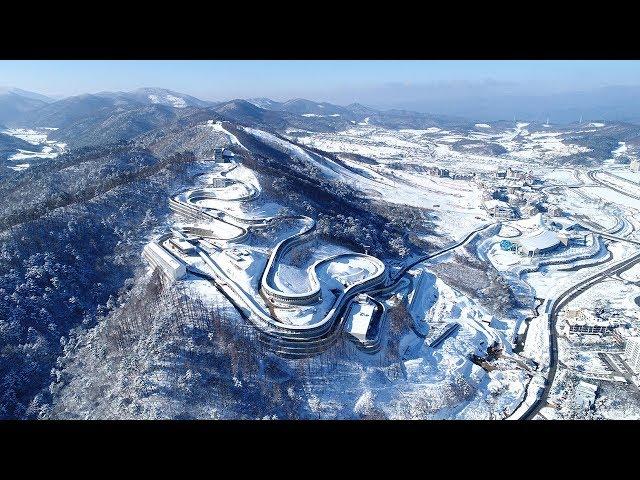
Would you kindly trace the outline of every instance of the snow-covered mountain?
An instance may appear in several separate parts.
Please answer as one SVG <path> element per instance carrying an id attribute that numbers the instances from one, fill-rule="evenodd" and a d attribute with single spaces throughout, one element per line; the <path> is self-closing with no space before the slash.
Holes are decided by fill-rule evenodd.
<path id="1" fill-rule="evenodd" d="M 104 93 L 101 95 L 118 96 L 128 98 L 142 103 L 163 105 L 175 108 L 200 107 L 206 107 L 215 104 L 215 102 L 204 101 L 192 96 L 185 94 L 162 88 L 142 88 L 129 92 Z"/>
<path id="2" fill-rule="evenodd" d="M 254 98 L 250 98 L 246 100 L 254 105 L 264 109 L 279 110 L 282 102 L 275 101 L 265 97 L 258 97 Z"/>
<path id="3" fill-rule="evenodd" d="M 320 116 L 337 115 L 351 113 L 345 108 L 325 102 L 316 102 L 304 99 L 294 99 L 283 103 L 280 108 L 281 110 L 302 115 L 316 115 Z"/>
<path id="4" fill-rule="evenodd" d="M 11 87 L 0 87 L 0 124 L 6 124 L 14 121 L 19 118 L 24 114 L 44 106 L 53 101 L 53 100 L 43 95 Z"/>
<path id="5" fill-rule="evenodd" d="M 212 103 L 165 89 L 146 88 L 128 92 L 103 92 L 50 102 L 7 90 L 1 96 L 24 105 L 0 131 L 0 167 L 4 168 L 0 192 L 0 291 L 0 344 L 5 347 L 0 359 L 0 418 L 466 418 L 502 418 L 523 403 L 531 373 L 525 356 L 513 362 L 511 342 L 535 301 L 529 289 L 516 282 L 517 304 L 508 282 L 522 275 L 500 276 L 520 257 L 499 248 L 500 230 L 482 205 L 485 194 L 507 196 L 510 188 L 523 193 L 512 201 L 542 202 L 625 229 L 630 236 L 639 231 L 634 211 L 620 217 L 636 199 L 620 197 L 589 181 L 587 168 L 604 166 L 615 172 L 592 172 L 616 188 L 636 193 L 638 175 L 627 166 L 640 150 L 640 126 L 619 123 L 549 124 L 458 119 L 402 110 L 381 111 L 361 104 L 342 106 L 302 99 L 281 102 L 263 98 Z M 213 285 L 194 275 L 173 286 L 165 285 L 142 263 L 141 247 L 158 233 L 185 220 L 171 217 L 168 200 L 186 189 L 208 189 L 222 216 L 210 216 L 212 224 L 228 215 L 279 215 L 285 211 L 316 221 L 313 243 L 294 252 L 273 276 L 297 289 L 308 282 L 307 267 L 324 257 L 368 250 L 397 273 L 399 264 L 442 249 L 444 254 L 406 271 L 399 295 L 386 305 L 389 317 L 378 331 L 386 336 L 377 359 L 359 351 L 345 356 L 339 349 L 309 365 L 322 370 L 331 358 L 331 375 L 321 375 L 255 348 L 252 328 L 238 329 L 245 319 Z M 255 229 L 243 244 L 250 268 L 232 268 L 240 286 L 252 295 L 270 250 L 297 229 L 294 217 L 283 223 Z M 500 167 L 535 172 L 536 182 L 520 187 L 498 179 L 494 172 Z M 206 161 L 219 146 L 232 149 L 241 160 L 234 166 Z M 561 260 L 575 253 L 604 255 L 605 249 L 576 243 Z M 312 309 L 285 306 L 282 317 L 304 319 Z M 245 190 L 261 196 L 242 202 L 226 200 Z M 228 186 L 213 188 L 211 181 L 227 175 Z M 505 355 L 495 358 L 488 353 L 503 344 Z M 628 252 L 629 246 L 611 251 L 611 258 Z M 450 244 L 467 237 L 452 254 Z M 438 166 L 453 175 L 433 174 Z M 213 312 L 217 317 L 196 317 L 202 312 Z M 181 311 L 194 312 L 194 319 L 186 318 Z M 526 218 L 520 235 L 528 235 Z"/>
<path id="6" fill-rule="evenodd" d="M 255 98 L 248 101 L 262 108 L 291 113 L 299 115 L 323 117 L 330 116 L 349 115 L 353 112 L 349 108 L 336 105 L 326 102 L 318 102 L 301 98 L 293 99 L 283 102 L 279 102 L 266 98 Z"/>

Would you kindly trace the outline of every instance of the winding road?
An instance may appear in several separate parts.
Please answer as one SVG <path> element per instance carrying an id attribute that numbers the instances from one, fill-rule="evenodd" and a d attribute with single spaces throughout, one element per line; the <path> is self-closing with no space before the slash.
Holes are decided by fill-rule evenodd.
<path id="1" fill-rule="evenodd" d="M 549 370 L 542 394 L 538 397 L 521 417 L 521 419 L 525 420 L 534 418 L 546 404 L 556 373 L 558 364 L 558 347 L 556 330 L 557 316 L 564 306 L 593 286 L 610 276 L 621 273 L 629 269 L 640 261 L 640 252 L 606 269 L 591 276 L 566 290 L 553 300 L 547 305 L 549 336 Z"/>

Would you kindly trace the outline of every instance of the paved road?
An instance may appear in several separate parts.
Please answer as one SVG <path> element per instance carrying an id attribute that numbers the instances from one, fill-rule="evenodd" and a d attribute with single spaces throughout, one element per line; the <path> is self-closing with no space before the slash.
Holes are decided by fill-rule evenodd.
<path id="1" fill-rule="evenodd" d="M 556 328 L 557 316 L 564 306 L 593 286 L 599 283 L 607 277 L 627 270 L 640 261 L 640 253 L 633 256 L 586 279 L 566 290 L 554 301 L 549 317 L 549 322 L 550 366 L 542 395 L 534 402 L 521 418 L 525 420 L 534 418 L 546 404 L 551 387 L 557 370 L 558 362 L 558 350 Z"/>
<path id="2" fill-rule="evenodd" d="M 596 178 L 595 174 L 599 171 L 596 170 L 587 172 L 588 177 L 593 181 L 616 192 L 631 198 L 635 199 L 640 200 L 640 196 L 634 195 L 620 189 L 614 185 L 610 183 L 604 182 Z"/>
<path id="3" fill-rule="evenodd" d="M 622 237 L 608 233 L 604 231 L 590 229 L 586 229 L 596 234 L 598 234 L 608 239 L 625 242 L 631 243 L 636 245 L 640 245 L 640 241 L 634 240 L 624 237 Z"/>

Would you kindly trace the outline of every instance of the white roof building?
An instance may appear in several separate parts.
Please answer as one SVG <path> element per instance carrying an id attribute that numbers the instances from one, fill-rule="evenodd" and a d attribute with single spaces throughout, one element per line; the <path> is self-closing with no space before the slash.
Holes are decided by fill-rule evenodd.
<path id="1" fill-rule="evenodd" d="M 484 202 L 484 204 L 485 208 L 490 209 L 497 207 L 504 208 L 510 208 L 508 204 L 506 202 L 499 200 L 495 199 L 491 199 Z"/>
<path id="2" fill-rule="evenodd" d="M 558 217 L 562 216 L 562 210 L 556 205 L 550 205 L 547 208 L 548 215 L 554 217 Z"/>
<path id="3" fill-rule="evenodd" d="M 545 224 L 542 218 L 542 214 L 539 213 L 527 219 L 519 221 L 518 224 L 525 228 L 530 229 L 544 226 Z"/>
<path id="4" fill-rule="evenodd" d="M 580 228 L 580 224 L 570 219 L 558 216 L 551 216 L 554 217 L 549 220 L 551 225 L 555 228 L 561 229 L 567 231 L 572 230 L 576 230 Z"/>
<path id="5" fill-rule="evenodd" d="M 172 280 L 178 280 L 186 275 L 186 269 L 185 264 L 172 255 L 164 248 L 156 242 L 151 242 L 143 248 L 143 255 L 149 262 L 152 266 L 160 268 L 163 273 Z"/>
<path id="6" fill-rule="evenodd" d="M 512 210 L 511 206 L 507 203 L 503 201 L 495 199 L 487 200 L 483 203 L 484 207 L 491 216 L 498 218 L 510 218 L 512 214 Z"/>
<path id="7" fill-rule="evenodd" d="M 172 244 L 173 247 L 177 248 L 180 252 L 185 253 L 191 253 L 194 249 L 194 245 L 189 242 L 185 240 L 176 238 L 172 238 L 168 241 Z"/>
<path id="8" fill-rule="evenodd" d="M 223 162 L 227 162 L 231 160 L 235 157 L 234 153 L 230 150 L 226 148 L 220 147 L 214 149 L 214 158 L 216 161 Z"/>
<path id="9" fill-rule="evenodd" d="M 554 232 L 542 227 L 519 239 L 518 242 L 520 251 L 526 255 L 536 255 L 548 252 L 556 248 L 561 242 L 557 234 Z"/>
<path id="10" fill-rule="evenodd" d="M 355 338 L 362 342 L 366 341 L 366 335 L 371 321 L 375 312 L 376 305 L 367 297 L 362 301 L 353 302 L 350 312 L 346 327 L 346 331 Z"/>
<path id="11" fill-rule="evenodd" d="M 244 261 L 246 256 L 248 256 L 248 252 L 244 249 L 234 248 L 229 249 L 225 250 L 225 254 L 232 259 L 237 262 L 241 262 Z"/>

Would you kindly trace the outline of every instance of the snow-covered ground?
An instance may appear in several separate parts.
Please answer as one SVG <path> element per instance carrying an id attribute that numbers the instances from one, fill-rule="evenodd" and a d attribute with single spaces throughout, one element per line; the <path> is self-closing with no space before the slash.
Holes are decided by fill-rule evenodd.
<path id="1" fill-rule="evenodd" d="M 576 172 L 574 169 L 564 168 L 554 168 L 542 172 L 541 177 L 544 181 L 554 185 L 580 185 L 580 183 L 575 176 Z"/>
<path id="2" fill-rule="evenodd" d="M 220 132 L 226 134 L 231 144 L 238 146 L 246 150 L 246 148 L 239 141 L 236 136 L 229 132 L 224 128 L 220 122 L 215 122 L 212 120 L 207 121 L 207 126 L 211 128 L 215 132 Z"/>
<path id="3" fill-rule="evenodd" d="M 394 131 L 367 125 L 359 125 L 341 132 L 329 133 L 310 133 L 297 136 L 298 141 L 327 151 L 357 153 L 383 162 L 401 158 L 404 162 L 425 164 L 432 162 L 452 166 L 464 157 L 466 163 L 472 160 L 474 169 L 494 170 L 496 164 L 491 162 L 492 156 L 458 152 L 452 149 L 452 144 L 462 141 L 474 141 L 500 145 L 508 152 L 497 156 L 505 166 L 516 165 L 519 160 L 537 164 L 570 155 L 589 152 L 588 148 L 572 144 L 564 141 L 562 132 L 548 131 L 530 133 L 526 128 L 528 123 L 518 123 L 514 128 L 497 130 L 486 124 L 475 124 L 476 129 L 465 133 L 455 133 L 435 127 L 423 130 L 405 129 Z"/>
<path id="4" fill-rule="evenodd" d="M 478 220 L 487 218 L 477 207 L 481 202 L 480 193 L 473 183 L 435 177 L 423 173 L 424 167 L 436 165 L 450 168 L 455 171 L 493 172 L 498 166 L 530 169 L 535 165 L 536 174 L 549 184 L 561 186 L 548 192 L 549 201 L 579 219 L 588 219 L 606 230 L 618 226 L 622 215 L 634 226 L 639 205 L 606 187 L 587 185 L 592 183 L 581 170 L 547 165 L 548 161 L 579 153 L 588 153 L 587 148 L 564 142 L 564 133 L 553 131 L 550 124 L 544 132 L 528 132 L 526 123 L 520 123 L 512 130 L 493 132 L 492 126 L 476 124 L 476 130 L 463 135 L 440 129 L 390 131 L 368 125 L 361 125 L 342 132 L 326 133 L 291 132 L 297 142 L 337 153 L 355 153 L 375 159 L 375 165 L 344 157 L 343 161 L 353 169 L 347 174 L 364 193 L 378 192 L 385 200 L 434 209 L 440 215 L 439 207 L 446 212 L 436 224 L 438 231 L 454 237 L 456 230 L 467 230 Z M 531 287 L 531 295 L 543 298 L 552 297 L 603 268 L 595 264 L 608 260 L 617 261 L 637 251 L 632 244 L 614 243 L 605 248 L 592 242 L 584 246 L 561 247 L 542 258 L 530 259 L 499 248 L 500 239 L 528 233 L 527 225 L 516 222 L 513 226 L 515 230 L 482 242 L 486 249 L 479 254 L 504 274 L 507 281 L 523 282 Z M 418 322 L 439 324 L 469 318 L 467 301 L 456 299 L 437 278 L 415 303 L 410 291 L 412 314 Z M 426 395 L 425 377 L 434 375 L 444 364 L 449 372 L 465 371 L 462 378 L 471 383 L 479 373 L 473 366 L 466 371 L 458 353 L 438 358 L 435 363 L 420 355 L 405 362 L 408 379 L 425 388 L 419 395 Z M 523 355 L 544 364 L 548 361 L 548 318 L 542 314 L 531 321 Z M 634 303 L 640 287 L 629 283 L 613 293 L 604 281 L 602 289 L 594 290 L 580 297 L 586 306 L 604 293 L 615 307 L 628 312 L 638 307 Z M 452 148 L 452 144 L 463 140 L 490 141 L 504 147 L 507 153 L 496 156 L 460 153 Z M 492 334 L 510 338 L 518 325 L 490 318 L 476 323 Z M 482 407 L 477 406 L 439 410 L 434 418 L 453 416 L 459 418 L 481 416 Z M 582 353 L 578 360 L 592 374 L 611 374 L 599 357 Z M 524 399 L 524 391 L 511 374 L 510 382 L 519 403 Z M 459 334 L 445 341 L 441 350 L 446 353 L 448 344 L 459 346 Z M 421 352 L 415 341 L 405 340 L 405 345 L 415 345 L 407 351 Z M 516 375 L 525 386 L 529 379 L 520 369 Z M 622 142 L 612 155 L 620 155 L 626 151 Z M 613 178 L 609 182 L 622 188 L 624 181 Z M 540 374 L 536 384 L 534 390 L 544 384 Z M 407 418 L 395 412 L 386 411 L 387 415 Z M 476 321 L 484 317 L 472 309 Z M 385 190 L 387 184 L 395 187 L 392 193 Z M 549 261 L 561 264 L 540 267 Z M 361 402 L 373 400 L 366 393 Z M 615 381 L 620 381 L 620 375 L 609 375 Z M 631 229 L 625 228 L 620 235 L 628 235 Z M 410 398 L 413 393 L 403 392 L 403 398 Z M 521 285 L 513 283 L 513 287 L 522 292 Z M 297 150 L 288 145 L 289 153 Z M 420 188 L 421 194 L 409 188 Z M 358 178 L 353 178 L 353 171 L 358 172 Z M 635 176 L 625 173 L 622 178 Z M 417 397 L 408 402 L 413 405 Z M 492 379 L 486 385 L 494 385 Z"/>
<path id="5" fill-rule="evenodd" d="M 326 178 L 344 182 L 361 191 L 363 195 L 372 198 L 380 198 L 388 202 L 424 208 L 433 210 L 434 221 L 441 232 L 450 238 L 457 239 L 486 222 L 490 219 L 481 207 L 481 190 L 474 182 L 434 177 L 422 171 L 399 169 L 392 165 L 370 165 L 348 159 L 343 160 L 351 168 L 347 168 L 319 155 L 311 155 L 298 146 L 281 139 L 269 133 L 246 127 L 248 132 L 291 155 L 296 156 L 318 168 Z M 396 138 L 387 133 L 383 139 L 388 148 L 414 146 L 411 142 Z M 344 144 L 345 151 L 366 154 L 349 144 Z"/>
<path id="6" fill-rule="evenodd" d="M 30 164 L 28 163 L 25 163 L 21 164 L 16 164 L 15 166 L 11 166 L 7 167 L 15 171 L 21 171 L 25 170 L 30 167 Z"/>
<path id="7" fill-rule="evenodd" d="M 622 169 L 609 169 L 608 172 L 613 175 L 629 180 L 637 184 L 640 184 L 640 172 L 634 172 L 627 168 Z"/>
<path id="8" fill-rule="evenodd" d="M 175 108 L 186 108 L 187 106 L 185 99 L 169 94 L 164 95 L 162 98 L 157 95 L 153 94 L 149 94 L 148 97 L 151 102 L 155 104 L 167 103 Z"/>
<path id="9" fill-rule="evenodd" d="M 470 263 L 488 277 L 499 278 L 514 296 L 524 301 L 498 314 L 486 304 L 482 291 L 474 293 L 438 276 L 436 267 L 463 261 L 455 254 L 449 254 L 415 265 L 390 294 L 379 299 L 389 311 L 406 300 L 412 328 L 394 330 L 387 324 L 381 352 L 367 355 L 353 346 L 336 361 L 330 375 L 320 375 L 305 386 L 310 410 L 320 418 L 357 418 L 377 410 L 389 418 L 504 418 L 530 401 L 544 384 L 549 346 L 548 318 L 543 307 L 529 323 L 534 297 L 549 299 L 606 267 L 605 262 L 616 262 L 638 251 L 638 246 L 628 242 L 606 241 L 588 233 L 585 246 L 575 242 L 533 259 L 500 248 L 499 241 L 527 236 L 541 227 L 541 216 L 499 224 L 464 249 Z M 259 129 L 243 127 L 247 133 L 310 166 L 327 180 L 348 183 L 359 195 L 374 200 L 428 209 L 433 216 L 433 232 L 444 244 L 463 237 L 478 226 L 494 222 L 482 208 L 483 188 L 479 181 L 457 180 L 427 174 L 431 166 L 447 167 L 453 172 L 492 173 L 507 166 L 530 171 L 543 180 L 545 188 L 534 193 L 578 220 L 588 220 L 607 230 L 626 222 L 620 235 L 628 235 L 639 221 L 640 205 L 606 187 L 593 185 L 583 169 L 560 166 L 554 161 L 589 149 L 566 142 L 564 134 L 547 125 L 544 131 L 531 131 L 527 122 L 506 129 L 480 123 L 466 134 L 437 128 L 390 130 L 364 123 L 341 132 L 319 133 L 289 130 L 289 141 Z M 236 245 L 202 243 L 212 260 L 267 314 L 287 325 L 310 325 L 324 317 L 348 283 L 370 277 L 376 264 L 356 256 L 342 256 L 316 268 L 321 286 L 320 302 L 307 306 L 281 305 L 259 296 L 259 282 L 270 254 L 276 243 L 304 230 L 304 223 L 289 222 L 263 234 L 256 231 Z M 311 237 L 283 255 L 272 276 L 274 287 L 290 294 L 310 291 L 310 269 L 315 262 L 350 250 Z M 640 271 L 635 267 L 621 277 L 608 280 L 578 297 L 571 306 L 590 308 L 604 296 L 614 308 L 629 316 L 638 315 L 635 301 L 640 295 Z M 276 216 L 282 206 L 260 196 L 249 202 L 228 201 L 248 193 L 246 187 L 235 185 L 219 189 L 217 198 L 199 200 L 198 205 L 246 218 Z M 607 377 L 612 382 L 624 383 L 596 351 L 572 346 L 572 339 L 560 339 L 561 371 Z M 257 176 L 241 164 L 226 175 L 261 191 Z M 501 145 L 507 152 L 491 156 L 471 148 L 462 153 L 457 142 Z M 221 124 L 210 122 L 202 127 L 226 135 L 229 143 L 241 145 Z M 487 362 L 478 361 L 494 343 L 502 347 L 502 353 Z M 340 161 L 302 148 L 306 145 L 336 153 Z M 432 342 L 455 323 L 459 327 L 433 348 Z M 211 175 L 199 177 L 203 188 L 220 172 L 214 166 Z M 549 418 L 562 415 L 547 406 L 542 413 Z M 516 335 L 527 334 L 524 349 Z M 621 186 L 627 177 L 609 180 Z M 369 160 L 343 154 L 364 154 Z M 198 286 L 205 295 L 209 284 Z M 196 258 L 198 268 L 207 268 Z"/>
<path id="10" fill-rule="evenodd" d="M 49 133 L 57 128 L 49 127 L 51 128 L 26 129 L 28 128 L 16 128 L 3 130 L 2 133 L 19 138 L 33 145 L 33 150 L 20 149 L 15 153 L 8 157 L 9 161 L 17 163 L 13 166 L 8 166 L 8 168 L 19 171 L 29 168 L 31 164 L 24 161 L 31 159 L 52 159 L 65 152 L 67 147 L 65 143 L 48 140 Z"/>
<path id="11" fill-rule="evenodd" d="M 551 202 L 560 206 L 562 210 L 569 213 L 576 218 L 584 217 L 606 229 L 612 228 L 617 224 L 618 220 L 619 214 L 606 205 L 603 199 L 598 192 L 599 187 L 589 186 L 587 187 L 571 189 L 565 188 L 557 193 L 553 192 L 548 192 L 548 196 Z M 612 195 L 610 198 L 614 201 L 624 205 L 624 201 L 619 194 L 612 194 L 610 189 L 602 189 L 600 193 L 603 195 Z"/>
<path id="12" fill-rule="evenodd" d="M 640 319 L 637 315 L 640 308 L 635 302 L 635 299 L 640 296 L 640 286 L 628 281 L 622 281 L 617 278 L 610 278 L 599 283 L 597 288 L 590 289 L 572 301 L 568 307 L 572 309 L 583 308 L 589 309 L 601 303 L 606 302 L 608 308 L 620 312 L 623 316 L 627 316 L 631 319 L 637 319 L 640 323 Z M 621 277 L 626 278 L 625 273 Z"/>
<path id="13" fill-rule="evenodd" d="M 436 348 L 429 347 L 432 337 L 422 338 L 411 331 L 400 338 L 401 364 L 384 367 L 378 366 L 377 357 L 365 358 L 359 355 L 352 359 L 356 363 L 342 363 L 330 374 L 333 380 L 312 382 L 309 386 L 311 407 L 316 409 L 321 418 L 340 418 L 346 403 L 351 405 L 356 418 L 378 409 L 389 419 L 466 419 L 480 419 L 503 418 L 514 410 L 523 399 L 528 375 L 508 353 L 494 362 L 491 370 L 486 370 L 470 361 L 470 354 L 483 355 L 494 341 L 505 341 L 505 334 L 489 326 L 492 317 L 477 303 L 438 279 L 422 265 L 412 273 L 424 277 L 420 284 L 420 298 L 412 302 L 412 316 L 430 325 L 455 322 L 460 325 L 459 329 Z"/>

